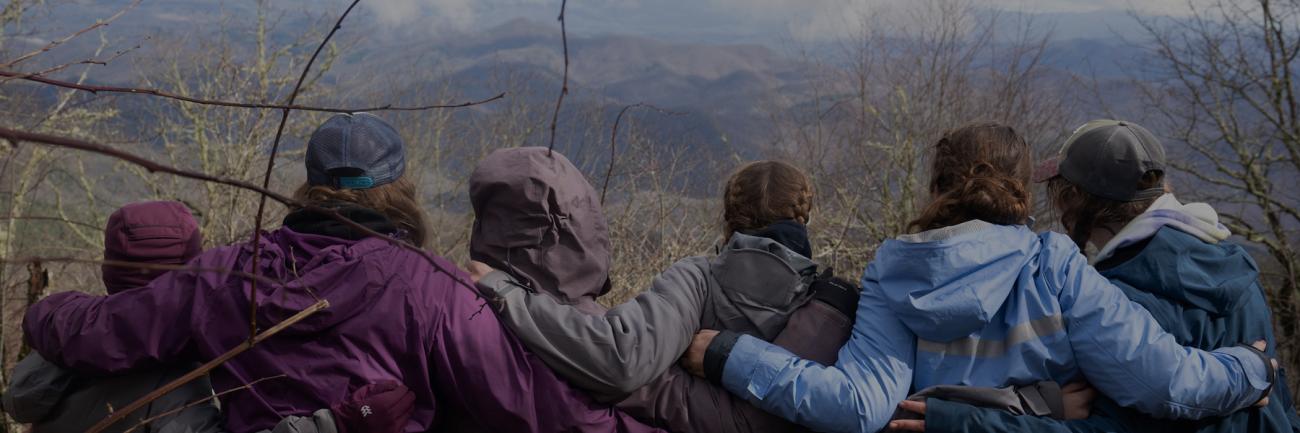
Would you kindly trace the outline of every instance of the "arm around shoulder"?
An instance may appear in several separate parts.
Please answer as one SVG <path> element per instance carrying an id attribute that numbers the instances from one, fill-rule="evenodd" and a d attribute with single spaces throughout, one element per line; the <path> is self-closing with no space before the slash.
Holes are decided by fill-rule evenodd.
<path id="1" fill-rule="evenodd" d="M 550 296 L 529 292 L 510 280 L 508 276 L 498 270 L 481 279 L 478 287 L 500 303 L 500 316 L 522 341 L 559 374 L 603 401 L 616 401 L 652 381 L 674 364 L 697 330 L 709 283 L 702 258 L 692 258 L 678 262 L 655 278 L 651 287 L 632 300 L 611 309 L 603 315 L 592 315 L 581 312 L 574 306 L 561 304 Z"/>
<path id="2" fill-rule="evenodd" d="M 1160 327 L 1148 311 L 1130 300 L 1116 287 L 1086 263 L 1086 259 L 1071 244 L 1067 246 L 1056 245 L 1049 253 L 1057 256 L 1049 257 L 1048 272 L 1059 286 L 1061 305 L 1078 365 L 1094 387 L 1120 404 L 1161 418 L 1194 419 L 1227 414 L 1250 406 L 1260 399 L 1272 384 L 1268 363 L 1245 348 L 1223 348 L 1210 352 L 1184 347 Z M 1053 248 L 1051 240 L 1045 240 L 1045 248 Z"/>

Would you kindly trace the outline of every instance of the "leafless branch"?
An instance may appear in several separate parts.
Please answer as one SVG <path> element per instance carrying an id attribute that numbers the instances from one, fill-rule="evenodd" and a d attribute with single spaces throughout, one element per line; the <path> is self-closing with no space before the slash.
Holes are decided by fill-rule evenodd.
<path id="1" fill-rule="evenodd" d="M 565 12 L 567 5 L 567 0 L 562 0 L 561 10 L 557 20 L 561 23 L 563 51 L 563 69 L 562 88 L 557 98 L 556 105 L 550 127 L 550 139 L 548 147 L 548 154 L 554 149 L 558 118 L 564 99 L 568 92 L 569 60 L 569 53 L 567 41 L 567 32 L 565 18 Z"/>
<path id="2" fill-rule="evenodd" d="M 101 228 L 103 227 L 82 222 L 70 220 L 65 218 L 46 216 L 16 216 L 10 215 L 8 216 L 0 215 L 0 219 L 23 220 L 50 221 L 58 222 L 75 225 L 97 230 L 103 229 Z"/>
<path id="3" fill-rule="evenodd" d="M 252 389 L 252 387 L 262 382 L 267 381 L 284 378 L 285 374 L 278 375 L 259 379 L 244 385 L 214 394 L 198 400 L 189 403 L 181 407 L 160 413 L 152 417 L 143 420 L 123 432 L 129 433 L 158 420 L 162 418 L 176 414 L 193 407 L 213 400 L 238 391 Z"/>
<path id="4" fill-rule="evenodd" d="M 127 416 L 180 387 L 204 375 L 238 355 L 250 349 L 260 342 L 272 337 L 288 327 L 305 319 L 316 313 L 329 307 L 329 302 L 322 299 L 302 311 L 259 334 L 179 378 L 155 390 L 126 406 L 116 411 L 90 428 L 87 433 L 100 433 Z"/>
<path id="5" fill-rule="evenodd" d="M 41 262 L 56 263 L 72 263 L 104 265 L 124 268 L 146 270 L 177 271 L 203 272 L 232 275 L 251 280 L 257 280 L 269 284 L 282 284 L 283 282 L 268 277 L 226 268 L 212 268 L 183 265 L 175 265 L 124 261 L 89 259 L 70 257 L 33 257 L 13 259 L 0 258 L 0 264 L 21 264 Z"/>
<path id="6" fill-rule="evenodd" d="M 0 70 L 0 77 L 30 81 L 94 94 L 103 93 L 119 93 L 154 96 L 195 104 L 242 108 L 292 110 L 337 113 L 348 113 L 390 111 L 424 111 L 433 109 L 460 108 L 486 104 L 504 98 L 507 94 L 503 92 L 492 97 L 480 100 L 450 104 L 437 104 L 417 106 L 395 106 L 391 104 L 370 107 L 340 108 L 285 104 L 269 104 L 214 100 L 190 97 L 155 89 L 108 86 L 86 85 L 43 77 L 39 73 L 32 74 Z"/>
<path id="7" fill-rule="evenodd" d="M 354 0 L 340 16 L 335 24 L 322 40 L 304 67 L 302 72 L 288 98 L 287 104 L 292 105 L 295 101 L 313 65 L 318 57 L 335 33 L 340 29 L 343 22 L 361 0 Z M 282 117 L 275 135 L 261 186 L 264 189 L 268 188 L 274 167 L 279 147 L 287 121 L 292 110 L 288 109 L 282 109 Z M 259 197 L 259 202 L 254 222 L 252 262 L 254 274 L 260 270 L 260 239 L 267 197 L 264 195 Z M 249 335 L 250 343 L 256 334 L 256 320 L 257 300 L 256 279 L 249 289 L 250 309 Z"/>
<path id="8" fill-rule="evenodd" d="M 52 41 L 43 47 L 28 53 L 22 55 L 0 66 L 7 69 L 36 56 L 49 51 L 67 42 L 93 30 L 108 25 L 122 16 L 127 12 L 140 4 L 143 0 L 136 0 L 131 3 L 108 18 L 103 20 L 99 20 L 95 23 L 63 38 Z"/>
<path id="9" fill-rule="evenodd" d="M 601 205 L 605 203 L 606 194 L 613 174 L 617 155 L 616 151 L 617 145 L 616 140 L 620 124 L 624 116 L 630 109 L 640 107 L 646 107 L 667 115 L 682 115 L 684 113 L 667 110 L 642 102 L 625 106 L 619 112 L 613 125 L 610 140 L 610 159 L 601 192 Z"/>
<path id="10" fill-rule="evenodd" d="M 335 210 L 297 201 L 291 198 L 251 183 L 178 168 L 158 163 L 136 155 L 100 144 L 78 139 L 21 131 L 0 127 L 0 139 L 6 139 L 12 143 L 29 142 L 84 151 L 99 154 L 140 166 L 150 172 L 172 174 L 181 177 L 226 185 L 262 194 L 287 206 L 322 214 L 366 235 L 383 239 L 392 244 L 421 255 L 436 271 L 448 275 L 453 281 L 476 293 L 475 286 L 441 264 L 427 252 L 413 245 L 390 237 L 351 220 Z"/>

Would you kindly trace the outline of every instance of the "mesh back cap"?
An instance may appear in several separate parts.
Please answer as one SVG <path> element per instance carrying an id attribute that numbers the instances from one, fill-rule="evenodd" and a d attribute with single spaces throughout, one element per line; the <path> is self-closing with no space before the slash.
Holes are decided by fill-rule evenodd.
<path id="1" fill-rule="evenodd" d="M 1139 183 L 1147 171 L 1166 171 L 1166 152 L 1160 141 L 1146 128 L 1131 122 L 1104 119 L 1091 121 L 1077 129 L 1066 141 L 1057 158 L 1044 162 L 1034 177 L 1040 182 L 1059 176 L 1080 187 L 1088 193 L 1111 200 L 1126 202 L 1155 198 L 1165 193 L 1163 187 L 1138 189 Z"/>
<path id="2" fill-rule="evenodd" d="M 403 142 L 395 129 L 379 117 L 366 113 L 335 115 L 315 130 L 309 140 L 306 153 L 306 161 L 308 184 L 315 186 L 329 186 L 340 189 L 366 189 L 390 183 L 402 177 L 405 166 L 405 156 Z"/>

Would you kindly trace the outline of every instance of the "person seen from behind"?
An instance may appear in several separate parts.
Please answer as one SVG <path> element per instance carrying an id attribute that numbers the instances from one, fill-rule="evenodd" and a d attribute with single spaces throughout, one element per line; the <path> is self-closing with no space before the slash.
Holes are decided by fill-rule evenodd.
<path id="1" fill-rule="evenodd" d="M 297 202 L 311 206 L 291 209 L 280 228 L 263 233 L 256 248 L 250 242 L 210 249 L 188 262 L 189 268 L 164 274 L 143 287 L 100 297 L 71 292 L 54 294 L 33 305 L 26 314 L 23 328 L 32 347 L 52 362 L 86 374 L 118 374 L 162 365 L 208 361 L 247 341 L 250 319 L 264 330 L 323 300 L 329 305 L 230 360 L 210 374 L 216 391 L 227 391 L 262 378 L 284 376 L 228 395 L 222 401 L 227 428 L 234 433 L 253 433 L 276 425 L 283 414 L 300 416 L 368 389 L 388 396 L 386 384 L 405 384 L 412 398 L 380 398 L 362 420 L 384 421 L 407 433 L 428 431 L 451 413 L 467 416 L 487 431 L 530 432 L 657 432 L 569 387 L 509 335 L 468 284 L 469 276 L 442 258 L 418 252 L 432 231 L 418 202 L 416 184 L 405 176 L 405 148 L 396 130 L 375 115 L 334 115 L 313 133 L 306 148 L 307 182 L 293 195 Z M 271 279 L 256 284 L 256 316 L 250 316 L 252 281 L 210 269 L 234 269 Z M 410 417 L 398 417 L 399 409 L 411 403 Z"/>
<path id="2" fill-rule="evenodd" d="M 1270 307 L 1259 282 L 1259 267 L 1245 249 L 1229 239 L 1231 233 L 1210 205 L 1202 203 L 1182 204 L 1168 188 L 1166 150 L 1156 135 L 1136 123 L 1112 120 L 1095 120 L 1080 127 L 1067 139 L 1058 156 L 1041 163 L 1034 180 L 1047 183 L 1051 205 L 1074 243 L 1082 250 L 1091 244 L 1097 252 L 1089 261 L 1133 302 L 1150 311 L 1157 322 L 1181 344 L 1206 350 L 1265 340 L 1268 356 L 1275 356 Z M 1069 421 L 1017 416 L 960 403 L 933 399 L 925 403 L 911 403 L 913 410 L 925 413 L 925 422 L 912 430 L 936 432 L 1168 432 L 1235 433 L 1300 432 L 1300 423 L 1282 370 L 1267 405 L 1200 420 L 1160 420 L 1101 397 L 1087 420 Z"/>
<path id="3" fill-rule="evenodd" d="M 888 426 L 899 403 L 912 391 L 939 385 L 999 387 L 1049 381 L 1066 384 L 1084 379 L 1117 403 L 1163 418 L 1197 419 L 1228 414 L 1263 401 L 1275 380 L 1270 357 L 1250 346 L 1223 347 L 1210 352 L 1183 347 L 1144 310 L 1094 270 L 1068 237 L 1053 233 L 1036 234 L 1030 230 L 1032 149 L 1012 127 L 995 123 L 968 125 L 946 133 L 934 144 L 930 183 L 931 199 L 911 225 L 913 232 L 884 242 L 866 269 L 853 335 L 835 364 L 824 365 L 799 358 L 762 340 L 727 332 L 701 332 L 683 360 L 692 372 L 703 372 L 707 353 L 723 358 L 722 384 L 729 390 L 780 416 L 819 431 L 870 433 Z"/>
<path id="4" fill-rule="evenodd" d="M 123 407 L 196 368 L 194 363 L 167 365 L 159 368 L 105 377 L 83 377 L 46 360 L 38 352 L 25 357 L 15 368 L 9 385 L 0 401 L 5 411 L 17 421 L 32 424 L 32 433 L 82 432 L 112 414 L 110 409 Z M 100 268 L 107 293 L 113 294 L 144 286 L 170 269 L 183 265 L 202 251 L 203 238 L 196 221 L 184 204 L 170 201 L 128 203 L 109 216 L 104 234 L 104 265 Z M 211 381 L 205 375 L 169 393 L 111 426 L 108 432 L 123 432 L 147 420 L 152 420 L 135 431 L 170 433 L 224 433 L 221 414 L 215 404 L 202 401 L 212 395 Z M 321 409 L 311 418 L 291 417 L 282 421 L 274 432 L 324 433 L 340 431 L 399 432 L 367 422 L 347 423 L 365 418 L 359 414 L 361 406 L 385 407 L 370 400 L 400 395 L 406 387 L 394 384 L 378 393 L 356 394 L 350 401 L 337 404 L 332 409 Z M 345 423 L 336 425 L 335 418 Z"/>
<path id="5" fill-rule="evenodd" d="M 848 336 L 858 288 L 834 278 L 811 260 L 812 250 L 806 227 L 813 207 L 812 181 L 797 168 L 774 160 L 746 164 L 727 181 L 723 196 L 725 242 L 715 254 L 684 259 L 656 278 L 646 293 L 627 303 L 608 310 L 593 301 L 610 289 L 611 254 L 608 230 L 598 195 L 584 176 L 561 154 L 542 148 L 500 149 L 483 159 L 471 177 L 470 194 L 476 217 L 470 248 L 480 287 L 503 306 L 502 316 L 520 338 L 567 379 L 642 420 L 675 432 L 786 432 L 800 429 L 744 402 L 714 384 L 693 377 L 673 364 L 694 332 L 702 326 L 747 332 L 811 358 L 832 362 Z"/>

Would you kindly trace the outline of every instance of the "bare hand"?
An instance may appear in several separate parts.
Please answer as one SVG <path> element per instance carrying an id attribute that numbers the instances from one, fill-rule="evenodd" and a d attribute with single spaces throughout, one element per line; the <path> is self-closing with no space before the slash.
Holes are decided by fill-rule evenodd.
<path id="1" fill-rule="evenodd" d="M 1263 340 L 1258 340 L 1252 344 L 1253 347 L 1261 351 L 1265 351 L 1267 347 L 1267 342 Z M 1256 407 L 1266 407 L 1269 403 L 1269 396 L 1266 395 L 1253 405 Z M 1275 371 L 1279 368 L 1278 361 L 1275 359 L 1270 360 Z"/>
<path id="2" fill-rule="evenodd" d="M 926 403 L 923 401 L 917 401 L 905 400 L 899 403 L 899 408 L 901 409 L 921 416 L 921 419 L 901 419 L 891 421 L 888 426 L 890 430 L 920 432 L 925 432 L 925 423 L 924 416 L 926 412 Z"/>
<path id="3" fill-rule="evenodd" d="M 704 368 L 704 355 L 707 349 L 719 332 L 714 330 L 701 330 L 695 336 L 680 361 L 681 366 L 691 374 L 701 377 L 705 377 Z"/>
<path id="4" fill-rule="evenodd" d="M 1076 420 L 1089 418 L 1091 405 L 1097 394 L 1096 390 L 1087 383 L 1082 381 L 1068 384 L 1061 389 L 1064 408 L 1064 418 L 1068 420 Z"/>
<path id="5" fill-rule="evenodd" d="M 495 269 L 484 263 L 476 261 L 470 261 L 466 269 L 470 275 L 471 281 L 476 284 L 481 279 L 495 270 Z"/>

